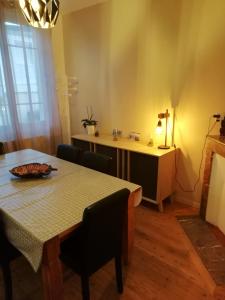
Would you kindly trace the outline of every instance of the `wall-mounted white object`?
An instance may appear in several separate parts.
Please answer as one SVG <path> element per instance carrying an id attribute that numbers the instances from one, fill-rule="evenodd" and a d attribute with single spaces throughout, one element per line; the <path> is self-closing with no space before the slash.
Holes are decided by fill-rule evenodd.
<path id="1" fill-rule="evenodd" d="M 68 76 L 67 80 L 68 84 L 68 88 L 67 86 L 68 92 L 68 96 L 71 97 L 72 97 L 73 94 L 77 94 L 79 91 L 79 81 L 77 77 L 69 76 Z"/>
<path id="2" fill-rule="evenodd" d="M 213 159 L 211 175 L 210 180 L 210 184 L 208 198 L 206 214 L 206 220 L 210 223 L 216 226 L 225 234 L 225 217 L 224 219 L 225 213 L 225 171 L 224 173 L 225 167 L 225 158 L 221 156 L 218 154 L 214 154 Z"/>

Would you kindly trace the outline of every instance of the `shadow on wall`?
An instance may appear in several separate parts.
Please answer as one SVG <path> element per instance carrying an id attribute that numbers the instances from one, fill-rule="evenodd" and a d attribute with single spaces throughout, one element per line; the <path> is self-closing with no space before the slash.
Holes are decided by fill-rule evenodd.
<path id="1" fill-rule="evenodd" d="M 199 205 L 198 196 L 197 199 L 194 195 L 194 193 L 198 193 L 200 196 L 201 190 L 201 185 L 199 185 L 199 181 L 198 178 L 199 174 L 195 172 L 194 168 L 193 167 L 193 163 L 191 158 L 188 154 L 187 157 L 181 149 L 177 149 L 176 155 L 175 170 L 175 191 L 179 190 L 179 194 L 176 195 L 176 200 L 187 204 L 195 207 L 199 207 Z"/>
<path id="2" fill-rule="evenodd" d="M 188 38 L 191 34 L 192 30 L 194 4 L 191 0 L 189 3 L 189 9 L 186 8 L 183 1 L 179 3 L 181 4 L 178 18 L 176 51 L 176 58 L 174 61 L 174 71 L 172 80 L 170 97 L 173 110 L 172 146 L 174 143 L 180 148 L 176 155 L 176 181 L 175 185 L 176 195 L 176 200 L 195 206 L 199 206 L 198 199 L 199 195 L 195 195 L 194 186 L 198 176 L 195 171 L 193 165 L 193 161 L 191 158 L 190 153 L 186 144 L 185 138 L 182 133 L 180 127 L 176 128 L 177 118 L 177 114 L 179 117 L 179 109 L 183 96 L 187 90 L 187 86 L 191 81 L 195 68 L 196 44 L 189 44 Z M 199 26 L 196 26 L 195 33 L 195 39 L 196 41 L 199 34 Z M 196 188 L 197 189 L 201 190 L 198 184 Z M 185 151 L 187 154 L 181 149 L 185 147 Z"/>

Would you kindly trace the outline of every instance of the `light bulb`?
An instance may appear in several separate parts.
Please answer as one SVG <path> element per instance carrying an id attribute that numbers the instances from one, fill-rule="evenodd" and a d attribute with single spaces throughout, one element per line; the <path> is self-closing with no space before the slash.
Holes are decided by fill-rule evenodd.
<path id="1" fill-rule="evenodd" d="M 161 120 L 159 120 L 156 128 L 156 132 L 158 135 L 162 134 L 163 129 L 162 128 L 162 124 Z"/>
<path id="2" fill-rule="evenodd" d="M 158 135 L 162 134 L 162 130 L 163 132 L 162 127 L 158 127 L 156 128 L 156 132 Z"/>

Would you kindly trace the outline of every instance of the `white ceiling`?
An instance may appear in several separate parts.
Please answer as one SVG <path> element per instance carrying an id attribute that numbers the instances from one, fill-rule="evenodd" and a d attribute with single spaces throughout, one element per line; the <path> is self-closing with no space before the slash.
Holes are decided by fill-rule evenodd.
<path id="1" fill-rule="evenodd" d="M 108 1 L 109 0 L 60 0 L 60 11 L 62 14 L 66 14 L 71 12 L 74 11 L 82 9 L 86 7 L 94 5 L 100 3 Z"/>

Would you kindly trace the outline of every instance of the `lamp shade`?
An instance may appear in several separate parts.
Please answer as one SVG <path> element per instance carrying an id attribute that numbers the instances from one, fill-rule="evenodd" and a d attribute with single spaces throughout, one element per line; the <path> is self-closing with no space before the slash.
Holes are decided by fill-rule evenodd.
<path id="1" fill-rule="evenodd" d="M 19 3 L 23 13 L 27 21 L 30 25 L 34 27 L 47 29 L 55 26 L 58 17 L 59 11 L 59 0 L 19 0 Z"/>

